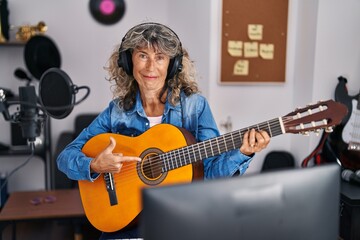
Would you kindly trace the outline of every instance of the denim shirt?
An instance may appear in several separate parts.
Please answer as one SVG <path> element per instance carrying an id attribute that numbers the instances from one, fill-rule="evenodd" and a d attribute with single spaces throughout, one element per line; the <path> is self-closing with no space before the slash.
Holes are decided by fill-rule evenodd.
<path id="1" fill-rule="evenodd" d="M 126 111 L 119 106 L 119 100 L 115 99 L 110 102 L 108 107 L 96 117 L 94 121 L 78 135 L 76 139 L 67 146 L 59 155 L 57 159 L 57 163 L 59 170 L 65 173 L 70 179 L 77 180 L 86 180 L 93 181 L 97 178 L 99 174 L 90 173 L 90 163 L 92 159 L 81 152 L 82 147 L 91 138 L 101 133 L 116 133 L 128 136 L 138 136 L 150 128 L 150 125 L 145 112 L 141 103 L 140 95 L 138 92 L 135 106 L 131 109 Z M 166 101 L 164 112 L 162 118 L 162 123 L 167 123 L 178 127 L 182 127 L 189 131 L 195 138 L 198 143 L 211 138 L 219 136 L 219 132 L 207 101 L 204 97 L 199 94 L 194 94 L 187 97 L 182 93 L 181 101 L 174 107 Z M 242 175 L 246 170 L 252 158 L 241 153 L 238 148 L 214 157 L 203 159 L 204 171 L 204 178 L 208 179 L 231 176 L 238 172 Z"/>

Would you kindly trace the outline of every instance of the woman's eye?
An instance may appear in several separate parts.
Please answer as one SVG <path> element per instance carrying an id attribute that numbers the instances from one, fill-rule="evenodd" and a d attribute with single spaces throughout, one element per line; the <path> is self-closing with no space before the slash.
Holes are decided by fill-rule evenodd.
<path id="1" fill-rule="evenodd" d="M 157 60 L 164 60 L 165 58 L 165 56 L 163 55 L 158 55 L 157 58 Z"/>
<path id="2" fill-rule="evenodd" d="M 138 56 L 142 59 L 146 59 L 147 56 L 145 54 L 141 54 Z"/>

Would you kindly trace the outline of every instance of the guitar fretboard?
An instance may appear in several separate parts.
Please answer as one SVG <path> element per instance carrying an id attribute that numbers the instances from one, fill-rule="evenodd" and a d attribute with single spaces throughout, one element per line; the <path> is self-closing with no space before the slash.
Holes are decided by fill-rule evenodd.
<path id="1" fill-rule="evenodd" d="M 162 163 L 162 172 L 166 172 L 210 157 L 216 156 L 225 152 L 240 148 L 244 134 L 248 131 L 252 129 L 261 130 L 266 130 L 270 137 L 272 137 L 283 134 L 283 132 L 281 125 L 281 118 L 276 118 L 271 120 L 267 121 L 238 130 L 224 134 L 224 135 L 206 140 L 202 142 L 197 143 L 167 152 L 159 155 L 160 159 Z"/>

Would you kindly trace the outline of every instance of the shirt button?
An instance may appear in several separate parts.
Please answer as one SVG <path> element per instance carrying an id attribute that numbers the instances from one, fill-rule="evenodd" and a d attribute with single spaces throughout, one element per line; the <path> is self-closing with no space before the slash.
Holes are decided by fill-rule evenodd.
<path id="1" fill-rule="evenodd" d="M 146 126 L 150 125 L 148 124 L 150 123 L 146 123 Z"/>

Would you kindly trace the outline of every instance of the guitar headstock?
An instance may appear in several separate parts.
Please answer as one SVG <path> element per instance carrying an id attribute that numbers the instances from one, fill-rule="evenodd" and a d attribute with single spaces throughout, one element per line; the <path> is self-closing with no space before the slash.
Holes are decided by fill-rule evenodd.
<path id="1" fill-rule="evenodd" d="M 341 123 L 342 119 L 346 116 L 347 112 L 347 107 L 343 104 L 331 100 L 321 101 L 315 104 L 309 105 L 303 108 L 299 108 L 282 117 L 285 133 L 299 133 L 307 135 L 311 132 L 319 132 L 322 128 L 327 132 L 332 132 L 332 128 L 337 125 Z"/>

